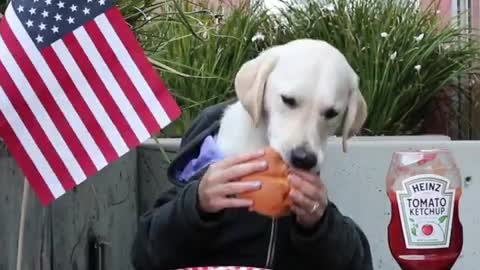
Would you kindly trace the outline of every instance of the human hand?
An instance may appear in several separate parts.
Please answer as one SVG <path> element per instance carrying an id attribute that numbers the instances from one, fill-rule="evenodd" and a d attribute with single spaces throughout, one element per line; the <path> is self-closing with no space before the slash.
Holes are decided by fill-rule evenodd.
<path id="1" fill-rule="evenodd" d="M 247 199 L 235 198 L 235 195 L 245 192 L 257 190 L 261 188 L 261 181 L 247 182 L 238 182 L 240 178 L 253 173 L 266 170 L 268 166 L 267 162 L 255 160 L 261 157 L 265 154 L 263 150 L 258 152 L 232 157 L 211 165 L 200 182 L 198 190 L 199 205 L 201 210 L 208 213 L 216 213 L 226 208 L 236 208 L 251 207 L 254 201 Z"/>
<path id="2" fill-rule="evenodd" d="M 310 228 L 316 224 L 322 218 L 328 203 L 327 191 L 325 186 L 319 176 L 298 170 L 292 170 L 289 176 L 289 179 L 292 187 L 289 195 L 292 202 L 292 210 L 296 215 L 296 222 L 306 228 Z"/>

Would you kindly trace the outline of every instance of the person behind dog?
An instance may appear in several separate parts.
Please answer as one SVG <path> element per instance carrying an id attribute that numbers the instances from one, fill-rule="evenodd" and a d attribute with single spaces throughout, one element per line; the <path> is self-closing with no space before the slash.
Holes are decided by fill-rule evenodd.
<path id="1" fill-rule="evenodd" d="M 274 220 L 247 210 L 253 202 L 228 196 L 261 188 L 257 182 L 235 182 L 238 178 L 266 169 L 267 165 L 255 160 L 261 159 L 262 151 L 237 156 L 216 162 L 196 172 L 186 165 L 193 160 L 215 160 L 215 152 L 211 145 L 218 127 L 218 121 L 226 105 L 221 104 L 207 109 L 194 122 L 191 128 L 182 139 L 179 156 L 171 163 L 168 172 L 169 178 L 176 186 L 159 199 L 153 209 L 141 217 L 133 249 L 133 264 L 136 270 L 173 269 L 196 266 L 247 266 L 283 270 L 301 269 L 350 270 L 366 270 L 373 269 L 369 243 L 361 229 L 349 218 L 341 214 L 333 202 L 328 200 L 326 189 L 319 177 L 299 170 L 290 176 L 291 183 L 296 191 L 291 193 L 291 199 L 294 203 L 292 210 L 294 215 Z"/>
<path id="2" fill-rule="evenodd" d="M 328 191 L 319 176 L 327 138 L 342 126 L 343 142 L 359 130 L 366 118 L 367 108 L 358 86 L 357 76 L 340 52 L 325 42 L 310 40 L 297 40 L 265 51 L 243 65 L 236 77 L 235 88 L 238 100 L 233 105 L 219 104 L 206 109 L 195 120 L 182 139 L 179 152 L 168 168 L 168 178 L 175 186 L 160 197 L 152 209 L 141 217 L 132 250 L 132 262 L 137 270 L 170 269 L 207 266 L 241 266 L 283 270 L 373 270 L 369 242 L 360 227 L 350 218 L 344 215 L 328 197 Z M 290 215 L 274 218 L 252 211 L 252 202 L 239 194 L 262 189 L 262 183 L 255 181 L 238 181 L 246 176 L 270 170 L 264 151 L 269 146 L 279 151 L 289 165 L 290 201 Z"/>

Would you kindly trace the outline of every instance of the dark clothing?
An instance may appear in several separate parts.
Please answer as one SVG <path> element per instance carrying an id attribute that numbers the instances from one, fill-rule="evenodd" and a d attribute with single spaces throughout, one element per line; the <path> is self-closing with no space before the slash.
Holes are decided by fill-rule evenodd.
<path id="1" fill-rule="evenodd" d="M 217 105 L 205 110 L 195 121 L 182 140 L 179 155 L 172 163 L 168 172 L 170 181 L 177 186 L 159 199 L 154 208 L 141 217 L 138 231 L 132 251 L 133 263 L 137 270 L 158 269 L 170 269 L 199 266 L 242 266 L 261 267 L 279 270 L 373 270 L 369 243 L 362 231 L 350 218 L 342 215 L 333 203 L 329 204 L 322 219 L 313 230 L 304 230 L 295 223 L 295 217 L 291 216 L 273 220 L 248 211 L 244 209 L 228 209 L 213 215 L 203 213 L 197 208 L 199 176 L 186 184 L 180 182 L 174 177 L 189 161 L 197 156 L 204 137 L 217 133 L 224 105 Z"/>

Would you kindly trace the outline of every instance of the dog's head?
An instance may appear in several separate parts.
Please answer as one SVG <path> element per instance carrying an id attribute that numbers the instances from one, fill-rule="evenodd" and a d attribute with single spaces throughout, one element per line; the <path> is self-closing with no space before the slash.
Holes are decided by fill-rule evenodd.
<path id="1" fill-rule="evenodd" d="M 279 151 L 285 160 L 295 167 L 314 172 L 319 172 L 324 156 L 327 139 L 340 128 L 342 128 L 343 148 L 346 152 L 346 142 L 350 137 L 359 132 L 367 117 L 367 105 L 359 89 L 359 82 L 358 77 L 345 58 L 338 50 L 324 41 L 304 39 L 293 41 L 284 45 L 273 47 L 263 52 L 256 58 L 249 61 L 242 66 L 235 79 L 235 90 L 240 102 L 248 112 L 256 125 L 264 124 L 267 129 L 270 146 Z"/>

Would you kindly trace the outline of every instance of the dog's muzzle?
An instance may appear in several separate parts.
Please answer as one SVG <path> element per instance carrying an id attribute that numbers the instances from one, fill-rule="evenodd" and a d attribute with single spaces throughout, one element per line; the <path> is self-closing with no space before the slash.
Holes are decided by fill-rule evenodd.
<path id="1" fill-rule="evenodd" d="M 306 147 L 301 146 L 303 147 L 297 147 L 291 151 L 290 156 L 290 160 L 292 165 L 298 169 L 309 170 L 316 166 L 318 161 L 317 158 L 316 154 L 312 152 L 307 150 Z"/>

